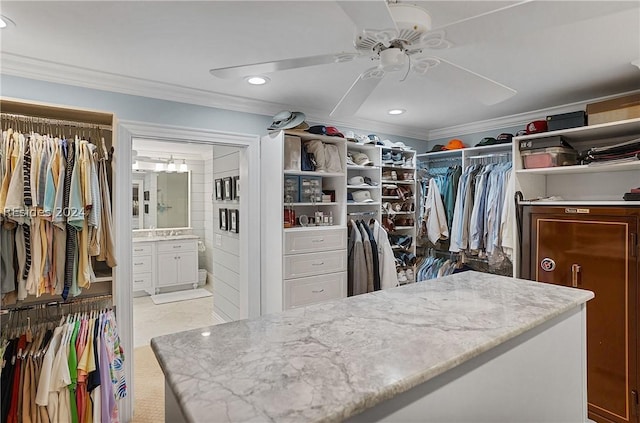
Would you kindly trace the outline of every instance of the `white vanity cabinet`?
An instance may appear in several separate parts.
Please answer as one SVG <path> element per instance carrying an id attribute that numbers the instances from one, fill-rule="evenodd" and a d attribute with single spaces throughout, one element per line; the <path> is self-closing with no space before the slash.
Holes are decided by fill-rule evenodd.
<path id="1" fill-rule="evenodd" d="M 171 287 L 181 285 L 190 285 L 195 289 L 198 285 L 198 255 L 197 246 L 198 238 L 194 236 L 188 236 L 177 239 L 173 238 L 150 238 L 138 241 L 134 238 L 133 253 L 133 291 L 145 291 L 151 295 L 160 293 L 161 288 Z"/>
<path id="2" fill-rule="evenodd" d="M 198 269 L 197 238 L 177 241 L 159 241 L 156 246 L 157 252 L 157 282 L 156 291 L 160 288 L 174 285 L 193 284 L 197 287 L 198 277 Z"/>

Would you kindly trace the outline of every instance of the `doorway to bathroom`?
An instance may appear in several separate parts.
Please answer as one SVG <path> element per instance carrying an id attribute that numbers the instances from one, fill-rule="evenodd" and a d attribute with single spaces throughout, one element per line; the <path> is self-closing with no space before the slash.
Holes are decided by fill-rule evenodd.
<path id="1" fill-rule="evenodd" d="M 135 422 L 164 420 L 164 378 L 149 345 L 153 337 L 259 315 L 260 279 L 259 268 L 249 268 L 249 262 L 260 256 L 259 241 L 259 137 L 232 134 L 124 123 L 120 136 L 131 139 L 129 157 L 119 156 L 128 162 L 130 215 L 127 223 L 131 262 L 122 264 L 131 268 L 130 290 L 117 298 L 122 314 L 129 314 L 128 324 L 122 330 L 133 359 L 129 362 L 134 395 L 130 405 Z"/>

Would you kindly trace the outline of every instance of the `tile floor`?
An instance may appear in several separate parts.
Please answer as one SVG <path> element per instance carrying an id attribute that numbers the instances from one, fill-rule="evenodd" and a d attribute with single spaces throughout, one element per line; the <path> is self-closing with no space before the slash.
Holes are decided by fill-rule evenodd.
<path id="1" fill-rule="evenodd" d="M 134 297 L 133 304 L 134 336 L 134 348 L 150 344 L 151 338 L 158 336 L 202 327 L 222 323 L 213 317 L 213 297 L 208 297 L 191 300 L 181 301 L 157 305 L 152 302 L 150 296 Z M 211 285 L 207 284 L 203 287 L 211 291 Z"/>

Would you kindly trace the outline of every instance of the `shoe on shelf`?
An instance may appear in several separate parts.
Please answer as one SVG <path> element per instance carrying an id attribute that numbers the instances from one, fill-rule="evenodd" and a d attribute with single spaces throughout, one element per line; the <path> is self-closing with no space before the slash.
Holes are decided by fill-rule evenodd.
<path id="1" fill-rule="evenodd" d="M 413 269 L 409 268 L 405 270 L 405 275 L 407 279 L 407 282 L 415 282 Z"/>
<path id="2" fill-rule="evenodd" d="M 398 282 L 401 283 L 406 283 L 407 281 L 407 279 L 405 271 L 401 269 L 401 270 L 398 271 Z"/>
<path id="3" fill-rule="evenodd" d="M 385 164 L 389 164 L 393 163 L 392 153 L 389 151 L 382 153 L 382 163 Z"/>

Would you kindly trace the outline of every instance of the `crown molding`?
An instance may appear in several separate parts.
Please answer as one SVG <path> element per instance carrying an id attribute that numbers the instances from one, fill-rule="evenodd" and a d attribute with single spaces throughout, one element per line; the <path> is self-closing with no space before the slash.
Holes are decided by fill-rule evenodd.
<path id="1" fill-rule="evenodd" d="M 208 107 L 261 115 L 270 117 L 283 110 L 299 110 L 296 105 L 269 102 L 246 97 L 240 97 L 207 90 L 202 90 L 180 85 L 127 76 L 63 64 L 15 54 L 2 52 L 1 73 L 24 78 L 124 94 L 178 102 Z M 317 109 L 303 108 L 308 122 L 322 122 L 323 124 L 356 129 L 363 128 L 369 133 L 374 132 L 387 133 L 426 141 L 428 133 L 425 129 L 388 124 L 366 119 L 355 118 L 346 120 L 329 118 L 327 112 Z"/>
<path id="2" fill-rule="evenodd" d="M 493 131 L 516 126 L 520 126 L 524 129 L 527 124 L 534 120 L 538 120 L 549 115 L 566 113 L 581 110 L 586 110 L 586 105 L 590 103 L 607 100 L 629 94 L 640 93 L 640 90 L 616 94 L 563 105 L 540 109 L 528 112 L 464 124 L 444 128 L 429 130 L 429 141 L 447 138 L 453 138 L 459 136 Z"/>

